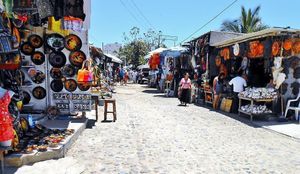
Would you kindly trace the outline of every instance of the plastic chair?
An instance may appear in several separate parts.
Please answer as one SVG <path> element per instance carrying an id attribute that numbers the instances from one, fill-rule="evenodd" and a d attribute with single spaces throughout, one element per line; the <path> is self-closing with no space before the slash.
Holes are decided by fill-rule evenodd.
<path id="1" fill-rule="evenodd" d="M 295 111 L 295 115 L 296 121 L 298 118 L 299 122 L 300 125 L 300 122 L 299 116 L 300 106 L 300 93 L 299 93 L 297 98 L 296 99 L 292 99 L 288 101 L 285 112 L 285 119 L 286 117 L 289 109 L 290 110 L 294 110 Z M 295 108 L 295 106 L 291 106 L 291 103 L 295 103 L 293 102 L 298 102 L 298 104 Z"/>

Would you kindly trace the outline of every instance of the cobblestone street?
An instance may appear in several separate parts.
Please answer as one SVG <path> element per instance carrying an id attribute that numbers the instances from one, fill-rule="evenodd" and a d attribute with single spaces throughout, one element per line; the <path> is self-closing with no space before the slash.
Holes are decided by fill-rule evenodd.
<path id="1" fill-rule="evenodd" d="M 69 152 L 66 157 L 76 161 L 85 168 L 84 173 L 105 173 L 109 174 L 118 173 L 167 173 L 174 174 L 178 173 L 182 174 L 203 173 L 284 173 L 295 174 L 300 172 L 300 141 L 292 138 L 252 126 L 252 124 L 246 121 L 239 121 L 238 117 L 229 117 L 202 107 L 191 105 L 187 107 L 179 107 L 177 98 L 166 98 L 161 94 L 155 93 L 155 89 L 152 89 L 137 85 L 119 86 L 115 95 L 117 101 L 118 119 L 116 123 L 101 123 L 100 121 L 91 129 L 86 129 Z M 53 169 L 53 166 L 47 166 Z"/>

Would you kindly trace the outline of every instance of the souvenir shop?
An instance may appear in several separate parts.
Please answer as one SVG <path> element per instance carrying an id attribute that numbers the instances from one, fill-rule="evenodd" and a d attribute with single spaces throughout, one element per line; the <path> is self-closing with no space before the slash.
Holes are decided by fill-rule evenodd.
<path id="1" fill-rule="evenodd" d="M 19 166 L 51 158 L 58 158 L 63 156 L 65 152 L 81 131 L 85 128 L 86 120 L 81 118 L 81 112 L 91 111 L 91 97 L 90 90 L 95 73 L 91 71 L 92 63 L 90 56 L 88 37 L 88 32 L 90 20 L 90 0 L 67 1 L 59 1 L 37 0 L 23 0 L 5 1 L 0 0 L 0 94 L 2 105 L 0 119 L 0 138 L 1 154 L 5 153 L 5 165 Z M 78 125 L 72 125 L 72 119 L 78 119 Z M 39 158 L 35 158 L 38 154 Z"/>
<path id="2" fill-rule="evenodd" d="M 240 36 L 243 34 L 237 33 L 224 32 L 214 31 L 210 31 L 193 40 L 189 41 L 190 52 L 189 53 L 191 56 L 191 65 L 193 65 L 194 79 L 194 85 L 191 96 L 193 101 L 197 104 L 212 103 L 212 94 L 210 86 L 211 78 L 214 74 L 215 67 L 211 67 L 211 61 L 210 63 L 211 58 L 216 56 L 218 53 L 212 45 L 226 40 Z"/>
<path id="3" fill-rule="evenodd" d="M 278 28 L 272 28 L 261 31 L 242 35 L 225 41 L 212 44 L 214 53 L 209 58 L 209 69 L 208 78 L 212 79 L 222 72 L 226 75 L 224 85 L 223 96 L 220 102 L 220 109 L 230 112 L 235 102 L 237 102 L 237 107 L 239 114 L 245 114 L 250 116 L 251 120 L 253 116 L 283 116 L 285 111 L 286 105 L 289 99 L 295 99 L 299 94 L 300 63 L 299 59 L 300 49 L 299 30 L 284 29 Z M 237 99 L 232 98 L 230 94 L 231 90 L 228 87 L 228 81 L 237 76 L 238 72 L 242 72 L 247 82 L 248 88 L 239 94 Z M 287 112 L 287 115 L 291 120 L 296 119 L 295 114 Z M 205 102 L 209 99 L 205 96 Z"/>

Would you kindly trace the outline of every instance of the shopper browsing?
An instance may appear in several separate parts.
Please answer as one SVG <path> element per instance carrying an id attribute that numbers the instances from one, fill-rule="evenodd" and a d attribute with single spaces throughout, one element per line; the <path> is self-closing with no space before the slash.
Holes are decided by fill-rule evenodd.
<path id="1" fill-rule="evenodd" d="M 224 73 L 220 73 L 219 75 L 214 78 L 213 85 L 214 99 L 213 104 L 213 108 L 216 109 L 218 108 L 218 106 L 221 94 L 223 91 L 223 81 L 225 77 L 225 74 Z"/>

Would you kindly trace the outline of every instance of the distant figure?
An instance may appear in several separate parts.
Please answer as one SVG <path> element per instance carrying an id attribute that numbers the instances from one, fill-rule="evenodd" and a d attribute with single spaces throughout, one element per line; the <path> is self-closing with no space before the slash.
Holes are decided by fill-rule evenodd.
<path id="1" fill-rule="evenodd" d="M 126 71 L 125 70 L 124 77 L 124 84 L 127 85 L 129 78 L 129 73 Z"/>
<path id="2" fill-rule="evenodd" d="M 125 70 L 123 69 L 121 69 L 119 73 L 120 79 L 120 84 L 123 85 L 125 73 Z"/>
<path id="3" fill-rule="evenodd" d="M 138 74 L 137 71 L 134 71 L 133 74 L 133 83 L 137 83 L 137 78 Z"/>
<path id="4" fill-rule="evenodd" d="M 185 73 L 184 78 L 182 78 L 179 84 L 179 97 L 181 104 L 182 105 L 187 106 L 187 103 L 189 103 L 190 96 L 191 82 L 190 77 L 189 79 L 189 74 L 187 73 Z"/>

